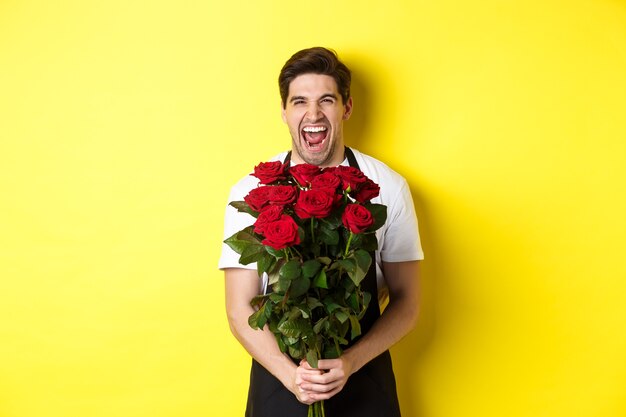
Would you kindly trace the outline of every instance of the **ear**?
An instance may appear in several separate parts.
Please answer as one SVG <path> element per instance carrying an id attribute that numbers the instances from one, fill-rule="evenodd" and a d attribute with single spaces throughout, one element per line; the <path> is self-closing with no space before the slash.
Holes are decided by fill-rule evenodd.
<path id="1" fill-rule="evenodd" d="M 284 103 L 281 99 L 280 107 L 281 105 L 281 116 L 284 123 L 287 123 L 286 113 L 286 109 L 284 105 Z"/>
<path id="2" fill-rule="evenodd" d="M 348 120 L 350 117 L 352 112 L 353 106 L 353 104 L 352 97 L 349 97 L 349 98 L 345 104 L 344 107 L 344 111 L 343 120 Z"/>

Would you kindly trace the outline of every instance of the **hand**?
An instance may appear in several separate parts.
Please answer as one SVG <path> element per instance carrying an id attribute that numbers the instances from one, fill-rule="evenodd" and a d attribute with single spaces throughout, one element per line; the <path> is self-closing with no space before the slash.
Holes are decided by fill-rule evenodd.
<path id="1" fill-rule="evenodd" d="M 311 368 L 307 363 L 306 366 L 302 366 L 307 362 L 304 360 L 302 360 L 299 366 L 296 368 L 294 385 L 292 391 L 297 398 L 301 403 L 309 405 L 319 400 L 314 399 L 315 392 L 305 389 L 301 386 L 306 383 L 305 381 L 311 376 L 321 376 L 324 372 L 323 370 Z"/>
<path id="2" fill-rule="evenodd" d="M 314 402 L 328 399 L 335 395 L 342 390 L 352 372 L 352 365 L 345 355 L 337 359 L 318 360 L 318 369 L 312 368 L 304 359 L 300 364 L 296 371 L 296 385 L 302 396 L 306 398 L 306 405 Z"/>

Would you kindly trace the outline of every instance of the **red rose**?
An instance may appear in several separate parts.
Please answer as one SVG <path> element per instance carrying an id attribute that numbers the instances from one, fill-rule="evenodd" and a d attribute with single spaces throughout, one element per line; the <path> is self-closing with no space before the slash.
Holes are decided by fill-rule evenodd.
<path id="1" fill-rule="evenodd" d="M 357 190 L 353 197 L 359 202 L 363 203 L 372 199 L 379 195 L 380 188 L 378 185 L 368 178 Z"/>
<path id="2" fill-rule="evenodd" d="M 338 166 L 333 172 L 341 179 L 344 191 L 345 191 L 349 186 L 350 190 L 355 190 L 368 179 L 363 172 L 356 168 L 348 166 Z"/>
<path id="3" fill-rule="evenodd" d="M 321 171 L 320 167 L 313 165 L 304 163 L 298 165 L 292 166 L 289 170 L 289 172 L 301 186 L 307 186 Z"/>
<path id="4" fill-rule="evenodd" d="M 325 171 L 311 180 L 311 189 L 318 188 L 323 188 L 336 190 L 340 186 L 341 182 L 340 178 L 338 177 L 330 171 Z"/>
<path id="5" fill-rule="evenodd" d="M 296 200 L 297 191 L 295 187 L 286 185 L 284 186 L 270 186 L 271 189 L 269 193 L 269 199 L 270 204 L 283 206 L 292 203 Z"/>
<path id="6" fill-rule="evenodd" d="M 260 234 L 264 234 L 264 230 L 268 223 L 276 221 L 280 219 L 282 214 L 283 214 L 283 210 L 281 206 L 268 206 L 262 210 L 254 224 L 254 232 Z"/>
<path id="7" fill-rule="evenodd" d="M 276 250 L 280 250 L 286 247 L 296 245 L 300 243 L 300 238 L 298 232 L 298 226 L 292 217 L 283 213 L 280 219 L 265 225 L 264 230 L 265 239 L 261 242 L 265 245 L 270 246 Z"/>
<path id="8" fill-rule="evenodd" d="M 286 179 L 286 173 L 288 165 L 283 163 L 279 161 L 275 161 L 271 162 L 262 162 L 255 166 L 253 174 L 251 174 L 259 179 L 261 184 L 269 184 L 276 181 Z"/>
<path id="9" fill-rule="evenodd" d="M 345 227 L 353 233 L 357 234 L 364 232 L 368 228 L 373 225 L 374 219 L 370 211 L 360 204 L 348 204 L 342 216 L 342 221 Z"/>
<path id="10" fill-rule="evenodd" d="M 322 189 L 312 189 L 310 190 L 300 192 L 298 199 L 294 208 L 296 214 L 302 219 L 314 217 L 317 218 L 323 218 L 328 216 L 333 208 L 334 201 L 334 193 L 332 190 Z"/>
<path id="11" fill-rule="evenodd" d="M 244 201 L 248 204 L 251 209 L 258 212 L 269 203 L 270 199 L 270 190 L 275 187 L 268 186 L 262 186 L 251 190 L 248 195 L 244 197 Z"/>

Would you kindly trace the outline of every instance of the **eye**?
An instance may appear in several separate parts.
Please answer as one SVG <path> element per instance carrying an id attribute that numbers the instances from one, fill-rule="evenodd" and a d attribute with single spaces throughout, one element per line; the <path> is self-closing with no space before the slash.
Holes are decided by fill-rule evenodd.
<path id="1" fill-rule="evenodd" d="M 323 103 L 329 103 L 331 104 L 335 101 L 331 98 L 324 98 L 320 101 Z"/>

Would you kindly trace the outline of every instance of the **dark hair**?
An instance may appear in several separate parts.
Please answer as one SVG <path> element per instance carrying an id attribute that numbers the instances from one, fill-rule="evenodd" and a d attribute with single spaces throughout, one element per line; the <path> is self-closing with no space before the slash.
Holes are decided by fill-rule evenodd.
<path id="1" fill-rule="evenodd" d="M 351 73 L 347 66 L 339 60 L 335 51 L 321 47 L 313 47 L 296 52 L 285 64 L 281 70 L 278 80 L 280 93 L 283 107 L 286 106 L 289 90 L 289 85 L 297 76 L 308 73 L 328 75 L 334 78 L 336 82 L 338 90 L 342 98 L 344 105 L 350 97 Z"/>

